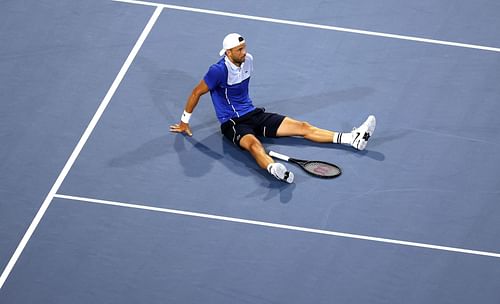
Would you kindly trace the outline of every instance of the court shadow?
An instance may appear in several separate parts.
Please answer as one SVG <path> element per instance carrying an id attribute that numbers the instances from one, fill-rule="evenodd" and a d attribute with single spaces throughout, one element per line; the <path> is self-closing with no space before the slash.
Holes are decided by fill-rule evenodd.
<path id="1" fill-rule="evenodd" d="M 260 186 L 253 191 L 247 194 L 246 197 L 251 198 L 259 198 L 260 200 L 267 201 L 279 195 L 280 203 L 286 204 L 290 202 L 293 197 L 293 192 L 296 187 L 296 182 L 289 184 L 280 181 L 276 179 L 262 169 L 258 169 L 256 174 L 261 175 Z M 262 189 L 268 189 L 268 192 L 263 192 Z"/>
<path id="2" fill-rule="evenodd" d="M 247 153 L 241 150 L 239 152 L 236 148 L 229 149 L 239 153 L 234 153 L 225 150 L 220 143 L 225 141 L 219 132 L 216 132 L 200 140 L 195 137 L 190 137 L 185 135 L 175 134 L 171 135 L 175 136 L 173 148 L 179 159 L 179 163 L 183 168 L 186 175 L 192 177 L 197 177 L 202 176 L 209 172 L 213 167 L 216 161 L 224 165 L 227 169 L 240 176 L 248 176 L 253 174 L 252 169 L 258 168 L 251 156 Z"/>
<path id="3" fill-rule="evenodd" d="M 192 137 L 186 135 L 176 134 L 171 134 L 171 136 L 175 136 L 173 147 L 178 157 L 180 165 L 181 165 L 186 175 L 190 177 L 198 177 L 203 176 L 209 172 L 214 166 L 214 162 L 222 160 L 224 156 L 210 147 L 215 146 L 217 140 L 221 140 L 218 135 L 214 134 L 204 139 L 203 142 L 199 141 Z"/>
<path id="4" fill-rule="evenodd" d="M 159 65 L 148 58 L 143 56 L 138 56 L 135 61 L 135 66 L 139 69 L 144 72 L 145 85 L 150 93 L 151 100 L 159 112 L 164 116 L 166 120 L 176 122 L 179 118 L 179 113 L 182 109 L 189 94 L 198 81 L 195 78 L 184 71 L 176 70 L 168 70 L 162 69 Z"/>
<path id="5" fill-rule="evenodd" d="M 110 167 L 130 167 L 161 156 L 173 151 L 172 147 L 168 143 L 168 135 L 165 135 L 149 141 L 143 144 L 135 150 L 128 152 L 120 156 L 111 159 L 108 163 Z"/>
<path id="6" fill-rule="evenodd" d="M 221 163 L 228 170 L 239 176 L 253 176 L 259 186 L 251 191 L 246 197 L 259 197 L 266 201 L 278 195 L 280 196 L 280 201 L 286 203 L 291 200 L 293 191 L 295 184 L 289 185 L 275 179 L 270 175 L 259 167 L 249 153 L 240 149 L 230 142 L 222 137 L 218 131 L 201 140 L 197 140 L 196 138 L 178 134 L 167 134 L 149 141 L 143 144 L 136 149 L 114 158 L 108 161 L 108 166 L 117 168 L 128 167 L 132 167 L 164 156 L 167 154 L 176 154 L 180 165 L 188 177 L 200 177 L 205 175 L 212 170 L 216 162 Z M 269 191 L 262 191 L 262 189 L 268 189 Z"/>
<path id="7" fill-rule="evenodd" d="M 367 87 L 353 87 L 351 88 L 341 89 L 333 91 L 324 92 L 317 94 L 308 95 L 295 97 L 291 96 L 287 98 L 270 101 L 262 102 L 260 100 L 256 100 L 256 106 L 262 106 L 271 111 L 277 111 L 284 115 L 299 119 L 302 114 L 317 110 L 318 109 L 326 109 L 341 103 L 352 103 L 356 101 L 361 100 L 370 95 L 375 91 L 373 88 Z M 282 111 L 286 108 L 286 112 Z"/>
<path id="8" fill-rule="evenodd" d="M 206 139 L 206 143 L 194 142 L 189 137 L 178 134 L 169 133 L 149 141 L 143 144 L 136 149 L 114 158 L 107 163 L 111 167 L 131 167 L 163 156 L 170 153 L 171 154 L 175 153 L 179 157 L 179 162 L 187 175 L 193 177 L 199 177 L 209 172 L 213 165 L 214 160 L 220 160 L 224 156 L 209 148 L 210 145 L 216 145 L 216 136 L 212 136 Z M 186 144 L 186 137 L 192 144 Z"/>
<path id="9" fill-rule="evenodd" d="M 285 183 L 278 180 L 272 176 L 267 172 L 259 167 L 253 158 L 248 152 L 241 149 L 222 136 L 220 145 L 223 152 L 227 157 L 224 158 L 224 164 L 229 170 L 233 170 L 236 174 L 241 174 L 241 170 L 244 170 L 246 175 L 252 174 L 256 179 L 259 186 L 247 194 L 246 197 L 253 198 L 257 198 L 264 201 L 267 201 L 279 195 L 280 202 L 285 204 L 291 201 L 296 184 L 297 183 L 289 184 Z M 240 168 L 236 172 L 234 168 Z M 266 188 L 269 191 L 261 191 Z"/>
<path id="10" fill-rule="evenodd" d="M 212 168 L 215 161 L 219 162 L 229 171 L 239 176 L 250 176 L 254 178 L 259 186 L 249 192 L 245 197 L 254 198 L 258 198 L 262 200 L 267 201 L 279 195 L 280 202 L 287 203 L 292 199 L 296 184 L 288 184 L 278 181 L 264 170 L 259 167 L 249 153 L 237 147 L 218 132 L 217 132 L 199 141 L 194 137 L 184 136 L 180 135 L 176 136 L 174 144 L 174 149 L 177 153 L 181 164 L 184 168 L 186 175 L 194 177 L 204 175 Z M 268 189 L 268 191 L 263 191 L 263 189 Z"/>
<path id="11" fill-rule="evenodd" d="M 149 92 L 151 101 L 159 113 L 164 117 L 167 122 L 173 124 L 178 122 L 186 101 L 189 95 L 201 78 L 194 77 L 183 70 L 169 69 L 163 69 L 156 63 L 146 57 L 138 57 L 136 60 L 136 65 L 140 70 L 144 72 L 145 86 Z M 218 127 L 218 122 L 212 111 L 200 111 L 199 108 L 209 107 L 208 103 L 204 102 L 209 100 L 209 94 L 201 97 L 196 114 L 196 120 L 195 124 L 191 126 L 194 131 L 201 129 L 213 127 Z"/>
<path id="12" fill-rule="evenodd" d="M 253 198 L 259 198 L 262 200 L 267 201 L 279 195 L 280 201 L 282 203 L 287 203 L 292 199 L 294 190 L 296 186 L 296 183 L 290 184 L 285 183 L 278 180 L 272 176 L 267 172 L 259 167 L 258 166 L 252 156 L 247 152 L 241 149 L 225 138 L 221 138 L 221 145 L 223 152 L 227 157 L 226 167 L 231 168 L 245 166 L 246 171 L 254 172 L 254 176 L 258 179 L 259 187 L 246 195 L 246 197 Z M 268 189 L 268 192 L 263 192 L 262 189 Z"/>

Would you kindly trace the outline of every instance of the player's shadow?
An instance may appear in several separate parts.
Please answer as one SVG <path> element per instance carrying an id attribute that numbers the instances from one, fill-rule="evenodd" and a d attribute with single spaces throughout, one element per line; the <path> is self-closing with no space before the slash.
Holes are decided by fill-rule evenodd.
<path id="1" fill-rule="evenodd" d="M 194 177 L 203 175 L 210 171 L 215 161 L 219 162 L 228 170 L 237 175 L 242 177 L 249 176 L 254 178 L 259 185 L 253 190 L 249 189 L 250 184 L 247 184 L 247 188 L 241 190 L 252 190 L 245 196 L 250 197 L 259 197 L 266 201 L 278 195 L 282 203 L 288 203 L 292 198 L 295 184 L 287 184 L 277 180 L 258 166 L 248 152 L 242 150 L 227 140 L 218 132 L 217 132 L 199 141 L 193 137 L 177 135 L 174 141 L 174 148 L 179 158 L 180 163 L 183 167 L 186 175 Z M 267 192 L 261 190 L 268 189 Z"/>
<path id="2" fill-rule="evenodd" d="M 254 172 L 254 176 L 258 179 L 259 185 L 256 189 L 245 196 L 250 197 L 260 197 L 265 201 L 279 195 L 281 203 L 288 203 L 292 199 L 294 190 L 296 186 L 296 183 L 291 184 L 287 184 L 272 177 L 269 173 L 258 166 L 252 156 L 248 152 L 244 151 L 225 138 L 221 138 L 221 145 L 224 155 L 227 155 L 225 166 L 229 168 L 234 167 L 245 165 L 247 171 Z M 263 193 L 262 189 L 268 189 L 267 194 L 266 192 L 262 198 Z"/>
<path id="3" fill-rule="evenodd" d="M 179 119 L 186 101 L 194 86 L 199 82 L 199 78 L 192 75 L 183 70 L 169 69 L 164 69 L 154 61 L 146 57 L 142 56 L 137 58 L 135 64 L 140 70 L 144 72 L 145 86 L 149 91 L 151 101 L 159 113 L 171 124 L 177 123 Z M 196 119 L 198 123 L 198 128 L 211 127 L 215 119 L 212 111 L 204 111 L 200 109 L 210 108 L 211 103 L 208 94 L 201 98 L 196 111 Z"/>
<path id="4" fill-rule="evenodd" d="M 216 162 L 221 164 L 235 175 L 243 177 L 253 177 L 259 186 L 252 190 L 247 183 L 247 188 L 250 192 L 246 196 L 250 198 L 259 198 L 265 201 L 269 200 L 279 195 L 281 203 L 287 203 L 292 200 L 294 190 L 298 181 L 292 184 L 287 184 L 277 180 L 258 166 L 250 154 L 242 150 L 226 139 L 218 131 L 200 140 L 194 137 L 171 133 L 148 141 L 136 149 L 114 158 L 109 161 L 110 167 L 126 167 L 133 166 L 162 157 L 168 154 L 176 155 L 185 175 L 191 177 L 199 177 L 204 176 L 212 170 Z M 381 153 L 369 150 L 361 151 L 355 151 L 350 147 L 339 145 L 330 145 L 311 142 L 301 138 L 288 137 L 280 138 L 262 138 L 263 146 L 275 144 L 287 146 L 298 146 L 302 145 L 315 146 L 327 149 L 345 150 L 382 161 L 386 157 Z M 267 193 L 261 189 L 268 189 Z M 196 133 L 196 128 L 192 129 Z"/>
<path id="5" fill-rule="evenodd" d="M 172 153 L 174 151 L 168 143 L 168 134 L 163 136 L 156 138 L 145 143 L 136 149 L 125 153 L 119 156 L 113 158 L 108 162 L 109 166 L 114 167 L 129 167 L 141 164 L 142 163 L 162 156 L 168 153 Z"/>
<path id="6" fill-rule="evenodd" d="M 111 159 L 107 164 L 111 167 L 130 167 L 164 157 L 169 154 L 176 155 L 182 168 L 187 176 L 192 177 L 201 177 L 208 173 L 213 167 L 215 161 L 220 161 L 224 159 L 224 155 L 221 152 L 209 147 L 218 146 L 217 141 L 222 140 L 218 134 L 214 134 L 206 138 L 201 142 L 184 135 L 169 133 L 146 142 L 133 150 Z M 243 174 L 244 170 L 242 168 L 239 174 Z M 236 170 L 241 167 L 235 167 Z"/>
<path id="7" fill-rule="evenodd" d="M 353 87 L 340 89 L 303 96 L 289 96 L 283 99 L 262 101 L 256 99 L 256 106 L 262 106 L 272 112 L 276 111 L 282 114 L 298 119 L 306 113 L 320 109 L 326 111 L 330 108 L 342 103 L 347 103 L 351 104 L 364 99 L 373 93 L 375 89 L 368 87 Z"/>
<path id="8" fill-rule="evenodd" d="M 196 79 L 184 71 L 174 70 L 166 70 L 150 59 L 139 55 L 135 61 L 135 65 L 140 71 L 144 72 L 144 85 L 148 88 L 152 102 L 160 113 L 162 114 L 167 121 L 177 122 L 179 118 L 179 112 L 182 108 L 188 95 L 192 88 L 196 83 Z"/>

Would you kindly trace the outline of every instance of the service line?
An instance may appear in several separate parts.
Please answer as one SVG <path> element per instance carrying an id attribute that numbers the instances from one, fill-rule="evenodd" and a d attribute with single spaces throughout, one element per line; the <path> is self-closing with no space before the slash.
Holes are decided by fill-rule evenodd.
<path id="1" fill-rule="evenodd" d="M 295 231 L 346 238 L 405 246 L 416 247 L 420 248 L 437 250 L 456 253 L 500 258 L 500 253 L 490 252 L 468 249 L 423 243 L 392 239 L 370 236 L 348 233 L 325 230 L 296 226 L 267 222 L 232 217 L 187 211 L 148 206 L 146 205 L 127 203 L 67 195 L 59 194 L 55 194 L 56 198 L 81 202 L 113 206 L 151 211 L 165 213 L 222 221 L 259 226 Z"/>
<path id="2" fill-rule="evenodd" d="M 213 10 L 174 5 L 151 2 L 147 1 L 129 0 L 114 0 L 112 1 L 148 6 L 160 7 L 177 10 L 230 17 L 244 19 L 288 25 L 327 30 L 352 33 L 364 35 L 374 36 L 425 43 L 457 47 L 481 50 L 495 52 L 500 52 L 500 48 L 494 47 L 471 44 L 440 40 L 402 35 L 379 32 L 326 25 L 272 18 L 235 13 Z"/>

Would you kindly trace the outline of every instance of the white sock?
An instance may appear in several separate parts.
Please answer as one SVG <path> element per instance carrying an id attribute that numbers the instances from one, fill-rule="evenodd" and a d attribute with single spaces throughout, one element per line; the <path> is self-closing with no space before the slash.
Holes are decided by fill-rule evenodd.
<path id="1" fill-rule="evenodd" d="M 335 132 L 335 134 L 333 138 L 333 143 L 337 143 L 350 145 L 352 141 L 352 134 L 350 131 L 349 133 Z"/>

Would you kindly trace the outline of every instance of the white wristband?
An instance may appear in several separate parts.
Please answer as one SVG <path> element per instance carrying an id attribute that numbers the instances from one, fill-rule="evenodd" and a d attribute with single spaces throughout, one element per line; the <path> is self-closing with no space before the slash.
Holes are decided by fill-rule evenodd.
<path id="1" fill-rule="evenodd" d="M 184 111 L 181 117 L 181 121 L 184 123 L 188 124 L 191 116 L 192 114 L 193 113 L 189 113 L 185 111 Z"/>

